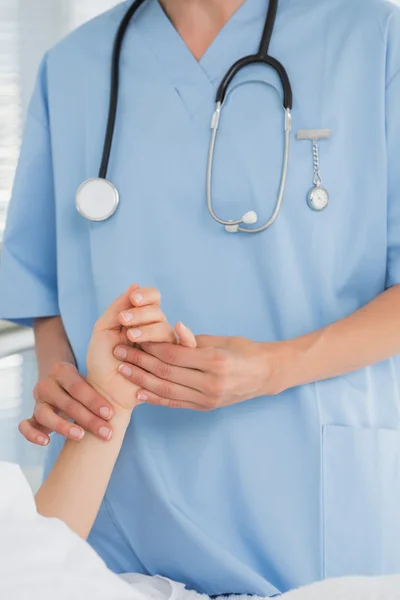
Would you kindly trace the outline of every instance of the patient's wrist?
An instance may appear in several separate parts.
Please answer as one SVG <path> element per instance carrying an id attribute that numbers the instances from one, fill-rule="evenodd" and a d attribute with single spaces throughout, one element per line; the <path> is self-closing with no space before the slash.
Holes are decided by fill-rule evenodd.
<path id="1" fill-rule="evenodd" d="M 124 434 L 130 423 L 132 414 L 133 411 L 129 411 L 124 409 L 116 409 L 113 417 L 110 422 L 114 433 L 118 430 Z"/>
<path id="2" fill-rule="evenodd" d="M 115 399 L 106 392 L 92 380 L 89 373 L 86 380 L 92 388 L 107 401 L 113 407 L 114 411 L 114 416 L 111 422 L 114 428 L 114 423 L 119 424 L 122 426 L 125 424 L 129 425 L 129 424 L 133 410 L 133 408 L 128 408 L 123 406 L 114 400 Z"/>

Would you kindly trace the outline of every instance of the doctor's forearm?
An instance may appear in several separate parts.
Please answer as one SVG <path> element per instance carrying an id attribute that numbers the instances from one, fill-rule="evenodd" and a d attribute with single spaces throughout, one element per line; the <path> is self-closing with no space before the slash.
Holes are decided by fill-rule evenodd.
<path id="1" fill-rule="evenodd" d="M 75 365 L 75 359 L 68 340 L 61 317 L 58 316 L 45 318 L 35 319 L 34 323 L 35 345 L 39 375 L 39 380 L 46 378 L 49 374 L 56 363 L 67 362 Z"/>
<path id="2" fill-rule="evenodd" d="M 361 368 L 380 362 L 400 353 L 400 285 L 396 285 L 383 293 L 359 310 L 345 318 L 312 333 L 284 342 L 283 360 L 281 366 L 282 387 L 285 389 L 342 375 Z"/>

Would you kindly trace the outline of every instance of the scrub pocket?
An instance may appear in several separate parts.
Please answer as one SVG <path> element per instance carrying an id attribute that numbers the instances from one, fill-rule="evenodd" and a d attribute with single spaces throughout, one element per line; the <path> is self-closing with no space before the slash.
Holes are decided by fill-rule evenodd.
<path id="1" fill-rule="evenodd" d="M 329 578 L 350 575 L 374 575 L 400 573 L 400 432 L 395 430 L 371 429 L 337 426 L 324 426 L 323 431 L 323 479 L 322 483 L 323 503 L 323 527 L 324 577 Z"/>

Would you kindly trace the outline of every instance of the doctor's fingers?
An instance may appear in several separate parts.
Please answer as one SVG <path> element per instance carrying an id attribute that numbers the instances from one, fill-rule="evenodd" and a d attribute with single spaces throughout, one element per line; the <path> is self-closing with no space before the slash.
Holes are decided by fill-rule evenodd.
<path id="1" fill-rule="evenodd" d="M 81 440 L 86 430 L 90 432 L 97 437 L 108 440 L 112 434 L 112 430 L 109 424 L 104 420 L 96 416 L 82 403 L 93 395 L 91 394 L 96 394 L 84 380 L 82 380 L 82 386 L 75 388 L 75 397 L 68 393 L 56 381 L 48 379 L 38 383 L 35 389 L 35 393 L 36 405 L 34 411 L 34 416 L 38 424 L 71 439 Z M 89 395 L 79 393 L 82 389 L 86 392 L 86 387 L 89 388 Z M 67 419 L 71 419 L 75 422 L 72 423 Z M 65 418 L 59 414 L 61 411 Z"/>
<path id="2" fill-rule="evenodd" d="M 50 443 L 50 438 L 48 434 L 52 431 L 38 424 L 35 418 L 31 417 L 30 419 L 26 419 L 21 422 L 20 423 L 18 428 L 20 432 L 26 440 L 34 444 L 42 446 L 46 446 Z"/>
<path id="3" fill-rule="evenodd" d="M 61 417 L 54 409 L 54 408 L 45 402 L 41 402 L 34 408 L 34 418 L 38 424 L 53 432 L 57 433 L 66 438 L 74 440 L 80 440 L 84 437 L 85 433 L 83 429 Z"/>
<path id="4" fill-rule="evenodd" d="M 169 399 L 163 398 L 157 395 L 146 390 L 140 390 L 137 395 L 140 399 L 142 403 L 150 404 L 157 406 L 162 406 L 173 409 L 181 409 L 192 410 L 202 412 L 208 412 L 214 409 L 216 407 L 206 405 L 205 403 L 199 404 L 181 400 Z"/>
<path id="5" fill-rule="evenodd" d="M 138 328 L 132 328 L 127 330 L 127 336 L 130 341 L 134 343 L 151 342 L 168 342 L 173 344 L 177 344 L 177 339 L 173 329 L 166 321 L 162 323 L 154 323 L 149 325 L 141 326 Z"/>
<path id="6" fill-rule="evenodd" d="M 177 408 L 181 408 L 190 404 L 192 408 L 196 406 L 199 411 L 204 405 L 204 395 L 195 389 L 181 385 L 173 383 L 169 380 L 162 379 L 135 366 L 127 364 L 123 364 L 119 367 L 119 371 L 124 378 L 129 380 L 142 390 L 137 395 L 138 401 L 151 403 L 151 399 L 155 399 L 154 403 Z"/>
<path id="7" fill-rule="evenodd" d="M 168 388 L 166 394 L 159 394 L 168 397 L 173 396 L 172 392 L 167 386 L 177 384 L 187 390 L 191 389 L 194 391 L 204 393 L 208 387 L 208 375 L 198 371 L 169 365 L 137 348 L 121 346 L 118 346 L 114 352 L 116 357 L 125 362 L 119 367 L 120 373 L 126 378 L 133 382 L 140 387 L 145 388 L 144 377 L 150 376 L 156 378 L 159 388 Z"/>
<path id="8" fill-rule="evenodd" d="M 106 421 L 110 420 L 114 414 L 114 409 L 105 399 L 90 386 L 74 365 L 68 363 L 62 362 L 56 364 L 53 368 L 50 377 L 39 382 L 36 386 L 34 392 L 35 399 L 45 401 L 59 409 L 63 410 L 69 417 L 74 418 L 65 408 L 66 400 L 75 400 L 89 411 L 90 416 L 96 415 L 102 419 L 102 424 L 106 426 Z"/>
<path id="9" fill-rule="evenodd" d="M 129 327 L 147 325 L 154 323 L 159 323 L 166 322 L 167 320 L 163 312 L 159 306 L 153 304 L 124 311 L 119 316 L 119 321 L 122 326 Z"/>

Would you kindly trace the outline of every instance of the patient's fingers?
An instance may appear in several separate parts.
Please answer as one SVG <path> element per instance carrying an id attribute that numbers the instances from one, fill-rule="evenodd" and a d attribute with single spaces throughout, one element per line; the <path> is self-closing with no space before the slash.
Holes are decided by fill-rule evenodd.
<path id="1" fill-rule="evenodd" d="M 116 299 L 108 308 L 95 324 L 94 329 L 94 333 L 105 330 L 118 328 L 120 325 L 119 315 L 122 311 L 127 310 L 132 306 L 130 298 L 133 293 L 140 288 L 137 284 L 134 284 L 129 287 L 127 291 Z"/>
<path id="2" fill-rule="evenodd" d="M 176 343 L 176 336 L 171 326 L 166 321 L 161 323 L 156 323 L 137 328 L 131 328 L 127 330 L 127 337 L 132 342 L 140 344 L 146 342 L 165 342 Z"/>
<path id="3" fill-rule="evenodd" d="M 50 440 L 49 434 L 51 431 L 37 423 L 36 419 L 33 416 L 29 419 L 23 420 L 19 425 L 18 429 L 23 436 L 30 442 L 34 444 L 42 446 L 46 446 L 49 444 Z"/>
<path id="4" fill-rule="evenodd" d="M 131 313 L 133 316 L 139 307 L 144 307 L 149 305 L 153 305 L 153 311 L 156 311 L 160 304 L 161 300 L 160 292 L 155 288 L 141 288 L 136 284 L 132 284 L 125 293 L 120 296 L 112 303 L 101 317 L 97 321 L 94 328 L 94 332 L 109 329 L 114 329 L 122 325 L 126 326 L 128 324 L 119 313 L 128 312 L 131 308 Z M 160 310 L 155 317 L 155 321 L 150 320 L 146 322 L 156 322 L 166 319 Z M 132 304 L 136 307 L 132 311 Z"/>
<path id="5" fill-rule="evenodd" d="M 196 348 L 197 346 L 196 338 L 190 329 L 185 326 L 182 322 L 178 322 L 175 327 L 175 331 L 178 336 L 180 345 L 192 348 Z"/>
<path id="6" fill-rule="evenodd" d="M 160 306 L 161 302 L 161 295 L 158 289 L 151 287 L 145 288 L 140 288 L 136 290 L 130 294 L 130 299 L 133 305 L 136 307 L 153 304 Z"/>
<path id="7" fill-rule="evenodd" d="M 166 318 L 160 307 L 155 304 L 136 308 L 120 313 L 119 318 L 120 324 L 126 327 L 134 327 L 156 323 L 166 322 Z"/>

